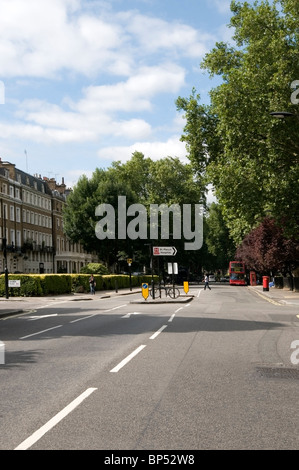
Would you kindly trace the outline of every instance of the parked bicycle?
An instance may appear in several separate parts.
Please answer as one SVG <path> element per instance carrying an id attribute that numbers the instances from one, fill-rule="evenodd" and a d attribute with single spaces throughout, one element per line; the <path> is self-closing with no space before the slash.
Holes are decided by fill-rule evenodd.
<path id="1" fill-rule="evenodd" d="M 174 286 L 162 286 L 160 287 L 154 287 L 154 298 L 160 298 L 162 295 L 162 290 L 166 291 L 165 292 L 165 296 L 167 297 L 168 296 L 173 299 L 176 298 L 180 297 L 180 293 L 179 289 Z M 152 298 L 153 296 L 153 289 L 150 289 L 149 293 Z"/>

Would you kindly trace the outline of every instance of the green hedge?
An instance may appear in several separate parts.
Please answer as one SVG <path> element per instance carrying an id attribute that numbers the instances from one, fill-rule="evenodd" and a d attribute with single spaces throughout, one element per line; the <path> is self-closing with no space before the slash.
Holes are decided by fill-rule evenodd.
<path id="1" fill-rule="evenodd" d="M 69 294 L 73 292 L 89 292 L 89 274 L 9 274 L 9 280 L 20 280 L 20 288 L 9 288 L 9 297 L 18 297 L 41 296 L 63 294 Z M 130 287 L 130 280 L 129 275 L 99 275 L 95 274 L 94 276 L 96 283 L 96 291 L 107 290 L 114 290 Z M 131 283 L 132 287 L 141 287 L 142 283 L 151 283 L 152 276 L 131 276 Z M 5 297 L 5 276 L 3 273 L 0 277 L 0 297 Z M 154 276 L 155 283 L 158 281 L 158 277 Z"/>

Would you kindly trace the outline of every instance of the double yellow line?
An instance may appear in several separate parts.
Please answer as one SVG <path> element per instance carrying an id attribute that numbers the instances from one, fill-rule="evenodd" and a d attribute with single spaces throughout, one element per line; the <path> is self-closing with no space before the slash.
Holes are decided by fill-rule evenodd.
<path id="1" fill-rule="evenodd" d="M 280 306 L 285 305 L 283 304 L 282 304 L 273 300 L 257 291 L 254 289 L 249 289 L 254 292 L 262 298 L 275 305 Z"/>

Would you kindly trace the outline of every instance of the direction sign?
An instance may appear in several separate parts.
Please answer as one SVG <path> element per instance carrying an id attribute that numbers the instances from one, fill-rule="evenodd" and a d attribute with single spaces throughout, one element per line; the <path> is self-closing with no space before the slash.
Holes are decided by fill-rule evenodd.
<path id="1" fill-rule="evenodd" d="M 175 256 L 177 252 L 177 249 L 173 246 L 168 246 L 170 247 L 164 246 L 160 247 L 154 246 L 153 249 L 153 255 L 156 256 Z"/>

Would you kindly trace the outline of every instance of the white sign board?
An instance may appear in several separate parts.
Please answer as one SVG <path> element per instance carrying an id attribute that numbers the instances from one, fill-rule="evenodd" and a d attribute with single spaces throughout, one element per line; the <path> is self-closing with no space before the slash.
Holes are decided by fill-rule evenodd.
<path id="1" fill-rule="evenodd" d="M 153 248 L 153 255 L 156 256 L 175 256 L 177 252 L 177 250 L 175 247 L 171 246 L 168 247 L 166 246 L 159 247 L 155 246 Z"/>
<path id="2" fill-rule="evenodd" d="M 178 274 L 178 264 L 176 263 L 168 263 L 168 274 Z"/>
<path id="3" fill-rule="evenodd" d="M 8 287 L 20 287 L 20 280 L 9 280 L 8 283 Z"/>

